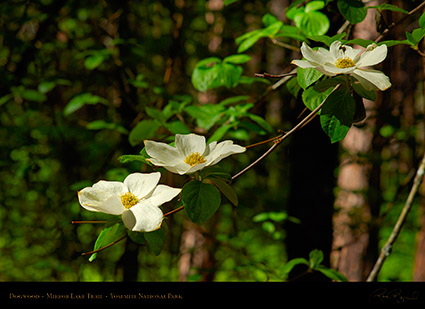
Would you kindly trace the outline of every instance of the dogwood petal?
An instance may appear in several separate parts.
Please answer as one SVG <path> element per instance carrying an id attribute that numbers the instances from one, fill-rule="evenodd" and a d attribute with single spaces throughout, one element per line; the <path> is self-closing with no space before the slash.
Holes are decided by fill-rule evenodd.
<path id="1" fill-rule="evenodd" d="M 140 199 L 149 196 L 155 188 L 159 181 L 161 176 L 161 172 L 155 172 L 146 174 L 138 173 L 133 173 L 127 176 L 124 182 L 130 192 L 137 196 Z"/>
<path id="2" fill-rule="evenodd" d="M 303 42 L 301 48 L 301 52 L 304 58 L 309 62 L 315 65 L 320 65 L 327 61 L 331 58 L 331 55 L 329 51 L 323 48 L 319 48 L 316 50 L 313 49 Z"/>
<path id="3" fill-rule="evenodd" d="M 149 160 L 153 165 L 161 166 L 165 163 L 169 164 L 173 164 L 178 162 L 184 160 L 177 149 L 165 143 L 147 140 L 144 141 L 146 153 L 151 157 Z"/>
<path id="4" fill-rule="evenodd" d="M 335 62 L 337 59 L 345 57 L 344 52 L 341 48 L 341 42 L 339 41 L 334 41 L 330 46 L 329 53 L 330 51 L 330 55 L 334 58 L 329 58 L 328 56 L 328 61 Z"/>
<path id="5" fill-rule="evenodd" d="M 146 201 L 146 202 L 150 202 L 151 204 L 155 206 L 159 206 L 171 200 L 175 197 L 181 192 L 181 188 L 176 188 L 170 187 L 166 185 L 158 185 L 155 189 L 152 194 Z"/>
<path id="6" fill-rule="evenodd" d="M 107 214 L 118 215 L 122 213 L 126 208 L 122 204 L 120 197 L 121 193 L 122 194 L 128 191 L 124 184 L 120 182 L 110 181 L 104 181 L 102 180 L 95 184 L 91 187 L 87 187 L 78 192 L 78 198 L 81 206 L 86 209 L 90 211 L 98 212 L 102 212 Z"/>
<path id="7" fill-rule="evenodd" d="M 122 218 L 123 222 L 126 228 L 132 231 L 143 232 L 149 232 L 158 229 L 161 225 L 163 218 L 163 214 L 160 208 L 148 202 L 144 202 L 142 201 L 132 207 L 124 212 L 123 211 Z"/>
<path id="8" fill-rule="evenodd" d="M 218 143 L 212 150 L 211 148 L 209 155 L 205 158 L 207 159 L 206 166 L 209 166 L 217 163 L 226 157 L 227 157 L 233 154 L 239 153 L 243 153 L 246 149 L 247 148 L 237 145 L 233 144 L 233 141 L 227 140 L 229 141 L 225 141 Z"/>
<path id="9" fill-rule="evenodd" d="M 176 147 L 180 154 L 183 158 L 183 160 L 190 154 L 198 152 L 199 154 L 203 154 L 205 150 L 206 144 L 206 140 L 204 136 L 193 134 L 186 134 L 184 135 L 180 134 L 176 134 L 175 139 L 175 143 Z"/>
<path id="10" fill-rule="evenodd" d="M 335 75 L 340 74 L 349 74 L 353 72 L 356 68 L 355 66 L 347 68 L 339 68 L 337 67 L 333 64 L 325 64 L 323 68 L 325 71 L 330 72 L 330 73 Z"/>
<path id="11" fill-rule="evenodd" d="M 361 55 L 359 61 L 358 59 L 357 66 L 359 67 L 372 66 L 377 64 L 381 62 L 386 58 L 387 54 L 387 45 L 384 44 L 374 48 L 369 48 Z"/>
<path id="12" fill-rule="evenodd" d="M 388 76 L 381 72 L 382 71 L 367 69 L 356 69 L 352 74 L 362 85 L 366 90 L 376 90 L 376 88 L 382 91 L 383 91 L 391 87 L 391 83 Z"/>
<path id="13" fill-rule="evenodd" d="M 302 68 L 313 68 L 320 72 L 321 73 L 328 76 L 334 76 L 337 74 L 329 72 L 324 69 L 324 64 L 321 65 L 317 64 L 310 63 L 309 61 L 301 60 L 292 60 L 291 63 L 298 66 Z"/>
<path id="14" fill-rule="evenodd" d="M 312 64 L 311 62 L 304 60 L 292 60 L 291 63 L 299 67 L 304 68 L 315 68 L 319 65 L 315 64 Z"/>

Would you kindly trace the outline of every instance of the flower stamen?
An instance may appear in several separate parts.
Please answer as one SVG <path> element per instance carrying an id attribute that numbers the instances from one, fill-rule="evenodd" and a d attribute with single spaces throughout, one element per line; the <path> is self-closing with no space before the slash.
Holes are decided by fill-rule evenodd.
<path id="1" fill-rule="evenodd" d="M 206 161 L 205 157 L 200 154 L 199 152 L 194 152 L 196 153 L 192 153 L 187 156 L 184 161 L 185 163 L 191 166 L 194 166 L 200 164 L 207 162 Z"/>
<path id="2" fill-rule="evenodd" d="M 351 58 L 347 57 L 343 57 L 345 58 L 340 58 L 336 60 L 335 65 L 338 68 L 347 68 L 354 67 L 356 65 L 354 61 Z"/>
<path id="3" fill-rule="evenodd" d="M 137 204 L 139 199 L 133 193 L 129 192 L 123 194 L 119 197 L 121 197 L 121 201 L 124 207 L 128 209 L 129 209 L 133 206 Z"/>

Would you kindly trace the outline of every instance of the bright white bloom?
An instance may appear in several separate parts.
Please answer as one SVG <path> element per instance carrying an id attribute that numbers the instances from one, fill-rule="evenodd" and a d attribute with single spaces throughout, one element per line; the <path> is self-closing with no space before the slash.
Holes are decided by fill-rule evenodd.
<path id="1" fill-rule="evenodd" d="M 383 61 L 387 55 L 387 47 L 385 44 L 378 46 L 375 44 L 371 44 L 364 50 L 355 49 L 346 45 L 341 46 L 341 42 L 335 40 L 331 45 L 329 50 L 322 48 L 315 50 L 303 43 L 301 47 L 301 52 L 305 60 L 293 60 L 292 63 L 302 68 L 313 68 L 325 75 L 330 76 L 334 76 L 340 74 L 350 74 L 359 81 L 364 88 L 368 90 L 374 90 L 378 89 L 382 91 L 388 89 L 391 85 L 389 78 L 383 73 L 377 70 L 367 69 L 366 67 L 375 65 Z"/>
<path id="2" fill-rule="evenodd" d="M 134 173 L 127 176 L 124 182 L 102 180 L 98 182 L 91 187 L 87 187 L 78 192 L 79 201 L 82 207 L 90 211 L 99 212 L 114 215 L 122 215 L 122 219 L 125 226 L 132 231 L 143 232 L 149 232 L 158 229 L 161 225 L 163 218 L 163 214 L 159 206 L 171 200 L 178 195 L 181 190 L 164 185 L 158 185 L 161 175 L 159 172 L 145 174 L 139 173 Z"/>
<path id="3" fill-rule="evenodd" d="M 169 145 L 164 143 L 146 140 L 145 145 L 146 151 L 151 158 L 147 160 L 156 166 L 162 166 L 173 173 L 177 173 L 181 175 L 188 174 L 198 171 L 208 166 L 214 165 L 224 158 L 233 154 L 245 152 L 246 148 L 238 145 L 233 144 L 233 141 L 229 140 L 218 143 L 214 141 L 207 145 L 205 137 L 194 134 L 181 135 L 176 133 L 175 140 L 175 148 Z"/>

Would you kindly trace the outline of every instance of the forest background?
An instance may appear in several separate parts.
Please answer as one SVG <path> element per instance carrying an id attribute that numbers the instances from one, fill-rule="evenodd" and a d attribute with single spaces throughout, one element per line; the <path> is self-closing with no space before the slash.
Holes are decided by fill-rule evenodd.
<path id="1" fill-rule="evenodd" d="M 353 126 L 342 142 L 332 143 L 316 118 L 285 141 L 258 164 L 237 179 L 233 185 L 238 197 L 238 206 L 225 202 L 213 217 L 201 224 L 193 224 L 183 211 L 167 217 L 167 235 L 161 252 L 152 252 L 128 238 L 99 253 L 91 263 L 82 253 L 91 251 L 102 228 L 100 224 L 75 224 L 75 220 L 99 220 L 99 215 L 85 211 L 78 203 L 77 191 L 101 179 L 122 181 L 129 173 L 149 170 L 150 166 L 126 156 L 141 152 L 144 139 L 164 140 L 175 133 L 193 132 L 221 140 L 230 139 L 243 146 L 251 145 L 274 137 L 294 127 L 304 115 L 303 98 L 295 77 L 283 79 L 271 76 L 291 72 L 295 67 L 289 62 L 300 57 L 300 29 L 286 36 L 263 32 L 248 42 L 242 35 L 265 27 L 278 20 L 297 29 L 287 12 L 289 7 L 308 5 L 309 1 L 270 0 L 234 1 L 211 0 L 135 1 L 30 1 L 10 0 L 0 5 L 0 150 L 0 281 L 266 281 L 329 280 L 341 278 L 324 270 L 333 268 L 350 281 L 364 281 L 372 269 L 404 206 L 425 148 L 424 58 L 421 50 L 423 35 L 416 44 L 390 45 L 387 59 L 378 67 L 391 78 L 392 88 L 378 93 L 375 101 L 364 100 L 368 118 Z M 358 22 L 347 23 L 338 6 L 338 1 L 327 1 L 320 11 L 329 21 L 328 36 L 336 35 L 342 26 L 350 38 L 373 40 L 393 22 L 407 17 L 388 32 L 385 39 L 405 41 L 410 33 L 419 27 L 418 20 L 424 10 L 407 14 L 421 5 L 422 1 L 368 1 L 367 6 L 390 4 L 400 9 L 366 9 L 367 15 Z M 421 186 L 403 229 L 378 275 L 378 281 L 425 281 L 425 186 Z M 246 55 L 230 62 L 226 80 L 220 85 L 200 84 L 192 75 L 200 60 L 212 57 L 221 59 L 238 54 Z M 264 153 L 270 147 L 264 144 L 247 149 L 245 153 L 225 160 L 221 165 L 235 175 Z M 322 266 L 322 271 L 310 271 L 303 261 L 312 259 Z M 168 174 L 168 182 L 176 184 L 179 180 Z M 161 112 L 166 108 L 171 111 L 167 118 Z"/>

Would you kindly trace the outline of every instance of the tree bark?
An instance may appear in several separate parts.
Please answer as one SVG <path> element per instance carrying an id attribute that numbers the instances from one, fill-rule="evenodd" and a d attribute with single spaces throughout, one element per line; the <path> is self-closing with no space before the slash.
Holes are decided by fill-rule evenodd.
<path id="1" fill-rule="evenodd" d="M 180 253 L 180 258 L 178 267 L 179 271 L 179 281 L 186 281 L 190 280 L 203 281 L 213 281 L 215 274 L 215 263 L 214 254 L 215 248 L 214 233 L 210 232 L 214 229 L 209 229 L 208 233 L 205 232 L 205 228 L 187 221 L 185 230 L 182 234 L 181 238 Z"/>
<path id="2" fill-rule="evenodd" d="M 331 256 L 332 266 L 347 277 L 348 281 L 361 281 L 366 277 L 378 255 L 377 240 L 378 235 L 377 229 L 373 223 L 379 212 L 380 198 L 378 193 L 380 186 L 380 165 L 372 162 L 370 157 L 365 156 L 371 153 L 379 154 L 382 144 L 379 140 L 379 135 L 373 134 L 376 130 L 376 121 L 372 118 L 367 118 L 361 126 L 353 126 L 341 144 L 341 155 L 338 178 L 338 190 L 335 203 L 335 212 L 333 220 L 333 251 Z M 375 20 L 372 10 L 369 10 L 366 19 L 355 26 L 353 34 L 354 38 L 373 39 L 378 36 L 375 27 Z M 379 98 L 376 103 L 364 99 L 366 110 L 376 109 Z M 380 1 L 375 1 L 369 5 L 377 5 Z"/>

